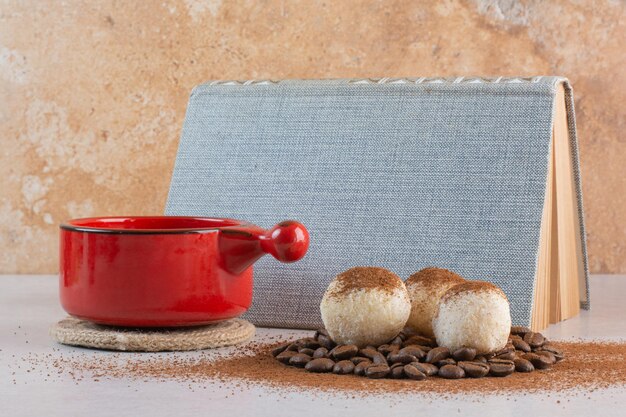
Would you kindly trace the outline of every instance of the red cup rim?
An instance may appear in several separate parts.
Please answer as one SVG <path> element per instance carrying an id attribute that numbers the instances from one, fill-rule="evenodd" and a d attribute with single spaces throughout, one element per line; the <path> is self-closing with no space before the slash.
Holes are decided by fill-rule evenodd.
<path id="1" fill-rule="evenodd" d="M 195 233 L 206 233 L 236 226 L 246 226 L 250 223 L 228 218 L 201 217 L 195 216 L 111 216 L 107 217 L 96 217 L 72 219 L 60 225 L 60 229 L 75 232 L 118 234 L 172 234 Z"/>

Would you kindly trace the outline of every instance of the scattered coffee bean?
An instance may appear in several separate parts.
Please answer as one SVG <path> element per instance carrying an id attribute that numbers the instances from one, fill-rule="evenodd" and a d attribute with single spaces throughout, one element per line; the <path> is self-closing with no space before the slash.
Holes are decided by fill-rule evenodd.
<path id="1" fill-rule="evenodd" d="M 384 378 L 390 373 L 390 369 L 388 365 L 384 364 L 373 364 L 366 368 L 365 372 L 365 376 L 369 378 L 376 379 Z"/>
<path id="2" fill-rule="evenodd" d="M 522 356 L 523 359 L 530 361 L 535 368 L 540 370 L 549 368 L 553 365 L 550 359 L 544 356 L 537 355 L 536 353 L 527 353 Z"/>
<path id="3" fill-rule="evenodd" d="M 390 344 L 395 345 L 401 346 L 403 342 L 403 339 L 399 336 L 395 338 L 390 342 Z"/>
<path id="4" fill-rule="evenodd" d="M 386 356 L 381 353 L 377 352 L 377 354 L 373 356 L 371 360 L 372 360 L 373 364 L 379 365 L 381 364 L 388 365 L 388 362 Z"/>
<path id="5" fill-rule="evenodd" d="M 523 338 L 525 334 L 531 332 L 531 331 L 532 330 L 527 327 L 523 326 L 512 326 L 511 329 L 510 333 L 514 335 L 519 335 Z"/>
<path id="6" fill-rule="evenodd" d="M 324 347 L 329 350 L 333 349 L 336 345 L 329 336 L 321 334 L 320 334 L 317 339 L 318 342 L 320 346 Z"/>
<path id="7" fill-rule="evenodd" d="M 503 377 L 507 376 L 511 374 L 515 371 L 515 367 L 514 362 L 510 360 L 497 359 L 493 359 L 489 361 L 489 374 L 496 377 Z"/>
<path id="8" fill-rule="evenodd" d="M 299 348 L 305 348 L 316 349 L 321 346 L 317 339 L 310 337 L 306 337 L 308 338 L 303 338 L 294 343 L 299 346 L 297 347 Z"/>
<path id="9" fill-rule="evenodd" d="M 564 355 L 562 351 L 549 345 L 544 343 L 544 345 L 539 349 L 536 351 L 544 351 L 551 352 L 555 357 L 557 362 L 558 362 L 564 359 Z"/>
<path id="10" fill-rule="evenodd" d="M 360 349 L 355 345 L 339 345 L 333 349 L 332 355 L 334 359 L 339 360 L 349 359 L 350 358 L 356 356 Z"/>
<path id="11" fill-rule="evenodd" d="M 417 345 L 408 345 L 399 350 L 399 353 L 405 353 L 413 356 L 417 358 L 417 359 L 421 359 L 425 357 L 426 353 Z"/>
<path id="12" fill-rule="evenodd" d="M 354 372 L 355 365 L 349 360 L 343 360 L 334 364 L 334 367 L 332 368 L 332 372 L 336 374 L 344 375 L 346 374 L 350 374 Z"/>
<path id="13" fill-rule="evenodd" d="M 290 344 L 291 343 L 284 343 L 274 348 L 271 352 L 272 356 L 276 357 L 277 356 L 284 351 L 285 351 Z"/>
<path id="14" fill-rule="evenodd" d="M 316 338 L 317 340 L 320 335 L 323 335 L 330 338 L 328 331 L 324 328 L 320 328 L 315 332 L 314 336 L 315 340 Z"/>
<path id="15" fill-rule="evenodd" d="M 350 359 L 353 364 L 356 365 L 361 362 L 365 361 L 372 362 L 367 358 L 359 356 L 355 356 Z"/>
<path id="16" fill-rule="evenodd" d="M 397 352 L 399 349 L 399 345 L 383 344 L 377 348 L 378 352 L 379 352 L 386 356 L 393 352 Z"/>
<path id="17" fill-rule="evenodd" d="M 403 367 L 403 371 L 407 378 L 414 380 L 422 380 L 426 379 L 426 374 L 422 372 L 416 367 L 410 364 L 408 364 Z"/>
<path id="18" fill-rule="evenodd" d="M 307 348 L 300 348 L 298 352 L 306 354 L 310 356 L 314 356 L 313 355 L 315 351 L 313 349 Z"/>
<path id="19" fill-rule="evenodd" d="M 451 356 L 457 361 L 473 361 L 476 356 L 476 350 L 472 348 L 463 347 L 458 349 L 453 352 L 452 352 Z"/>
<path id="20" fill-rule="evenodd" d="M 402 363 L 407 364 L 409 363 L 418 361 L 418 358 L 414 356 L 407 353 L 404 353 L 400 351 L 401 352 L 394 352 L 390 353 L 387 357 L 387 360 L 392 363 Z"/>
<path id="21" fill-rule="evenodd" d="M 525 359 L 521 358 L 518 358 L 514 360 L 515 370 L 516 372 L 520 372 L 525 373 L 534 371 L 535 368 L 531 362 Z"/>
<path id="22" fill-rule="evenodd" d="M 312 356 L 314 358 L 327 358 L 328 356 L 328 349 L 324 347 L 318 347 L 314 352 Z"/>
<path id="23" fill-rule="evenodd" d="M 464 378 L 465 374 L 464 370 L 460 367 L 456 365 L 445 365 L 439 369 L 438 374 L 440 377 L 448 379 L 457 379 Z"/>
<path id="24" fill-rule="evenodd" d="M 335 362 L 330 359 L 326 358 L 318 358 L 308 361 L 305 365 L 305 370 L 316 373 L 325 373 L 333 371 L 335 364 Z"/>
<path id="25" fill-rule="evenodd" d="M 548 351 L 538 350 L 534 352 L 537 355 L 542 356 L 548 359 L 549 360 L 551 365 L 556 363 L 557 361 L 555 355 Z"/>
<path id="26" fill-rule="evenodd" d="M 531 348 L 536 348 L 540 347 L 544 344 L 545 340 L 544 336 L 540 333 L 533 332 L 529 332 L 524 335 L 524 341 L 529 344 Z"/>
<path id="27" fill-rule="evenodd" d="M 365 371 L 368 367 L 372 365 L 372 363 L 368 358 L 367 360 L 359 362 L 359 363 L 355 365 L 354 372 L 355 375 L 361 376 L 365 375 Z"/>
<path id="28" fill-rule="evenodd" d="M 516 350 L 518 350 L 524 352 L 530 352 L 531 348 L 529 344 L 524 341 L 524 340 L 520 338 L 518 339 L 514 339 L 513 338 L 512 343 Z"/>
<path id="29" fill-rule="evenodd" d="M 411 365 L 415 367 L 421 372 L 428 376 L 432 376 L 437 374 L 439 370 L 440 369 L 436 366 L 432 364 L 426 363 L 415 362 L 411 364 Z"/>
<path id="30" fill-rule="evenodd" d="M 375 356 L 381 354 L 377 350 L 371 347 L 368 347 L 361 349 L 358 353 L 359 356 L 365 357 L 371 360 Z"/>
<path id="31" fill-rule="evenodd" d="M 471 348 L 460 348 L 451 353 L 446 347 L 437 347 L 432 339 L 409 332 L 402 332 L 391 342 L 378 346 L 367 346 L 361 349 L 354 345 L 337 345 L 324 329 L 317 330 L 314 337 L 305 337 L 290 343 L 284 343 L 272 349 L 271 353 L 279 362 L 291 366 L 303 368 L 308 371 L 322 373 L 332 372 L 338 375 L 353 374 L 375 379 L 389 377 L 397 379 L 405 378 L 419 380 L 436 375 L 449 379 L 456 379 L 465 377 L 478 378 L 488 375 L 499 377 L 507 376 L 514 372 L 527 373 L 537 369 L 547 369 L 564 358 L 563 352 L 553 347 L 541 333 L 533 332 L 526 328 L 514 328 L 506 345 L 498 351 L 479 355 Z"/>
<path id="32" fill-rule="evenodd" d="M 448 358 L 444 359 L 435 363 L 436 366 L 438 367 L 442 367 L 446 365 L 455 365 L 458 363 L 452 358 Z"/>
<path id="33" fill-rule="evenodd" d="M 418 335 L 414 335 L 410 337 L 404 342 L 404 345 L 420 345 L 432 347 L 437 347 L 437 345 L 434 341 L 433 339 Z"/>
<path id="34" fill-rule="evenodd" d="M 289 364 L 296 367 L 304 367 L 307 363 L 311 361 L 312 358 L 308 355 L 302 353 L 298 353 L 294 355 L 289 359 Z"/>
<path id="35" fill-rule="evenodd" d="M 450 353 L 449 349 L 445 347 L 437 347 L 432 349 L 427 353 L 426 357 L 425 362 L 430 363 L 434 363 L 447 358 L 448 356 L 449 358 Z"/>
<path id="36" fill-rule="evenodd" d="M 299 353 L 295 352 L 297 351 L 285 350 L 276 356 L 276 359 L 280 362 L 284 364 L 289 364 L 290 358 Z"/>
<path id="37" fill-rule="evenodd" d="M 464 370 L 466 376 L 473 378 L 480 378 L 486 376 L 489 372 L 490 366 L 486 363 L 474 361 L 462 361 L 458 363 L 459 367 Z"/>
<path id="38" fill-rule="evenodd" d="M 508 352 L 496 355 L 495 357 L 496 359 L 509 360 L 514 360 L 516 357 L 515 351 L 510 351 L 512 352 Z"/>
<path id="39" fill-rule="evenodd" d="M 405 365 L 401 363 L 397 363 L 397 364 L 392 365 L 390 369 L 390 377 L 394 379 L 401 379 L 405 377 L 404 369 L 403 369 Z"/>

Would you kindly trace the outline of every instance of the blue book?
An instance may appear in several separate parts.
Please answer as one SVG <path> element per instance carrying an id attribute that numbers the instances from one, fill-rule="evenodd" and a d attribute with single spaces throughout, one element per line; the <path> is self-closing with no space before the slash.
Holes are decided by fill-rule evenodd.
<path id="1" fill-rule="evenodd" d="M 312 328 L 322 325 L 318 306 L 326 287 L 337 274 L 353 266 L 372 265 L 388 268 L 404 279 L 426 266 L 446 267 L 469 279 L 490 281 L 501 287 L 509 298 L 513 323 L 539 329 L 577 314 L 580 308 L 589 308 L 588 273 L 572 87 L 561 77 L 502 78 L 456 78 L 357 79 L 353 80 L 213 81 L 196 87 L 191 95 L 176 160 L 166 210 L 167 215 L 195 215 L 240 218 L 268 228 L 281 219 L 294 219 L 306 224 L 311 236 L 310 250 L 304 260 L 288 265 L 263 258 L 255 266 L 254 304 L 244 317 L 261 326 Z"/>

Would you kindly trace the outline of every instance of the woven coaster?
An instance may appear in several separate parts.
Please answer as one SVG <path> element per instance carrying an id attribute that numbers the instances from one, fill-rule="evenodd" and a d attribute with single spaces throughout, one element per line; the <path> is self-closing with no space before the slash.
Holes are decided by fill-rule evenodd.
<path id="1" fill-rule="evenodd" d="M 68 316 L 51 327 L 50 334 L 53 339 L 62 344 L 118 351 L 140 351 L 147 352 L 170 351 L 186 351 L 222 347 L 232 345 L 250 340 L 254 336 L 255 328 L 250 322 L 242 319 L 232 319 L 215 324 L 197 327 L 168 329 L 131 329 L 100 325 Z"/>

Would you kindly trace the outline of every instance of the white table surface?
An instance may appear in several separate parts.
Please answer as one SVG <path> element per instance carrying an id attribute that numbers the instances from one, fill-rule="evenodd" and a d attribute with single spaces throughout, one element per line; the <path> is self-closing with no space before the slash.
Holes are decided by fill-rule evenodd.
<path id="1" fill-rule="evenodd" d="M 477 396 L 457 395 L 445 400 L 435 400 L 422 394 L 396 394 L 355 398 L 343 395 L 297 392 L 284 395 L 262 387 L 239 389 L 230 384 L 198 390 L 189 389 L 189 383 L 172 381 L 140 381 L 129 379 L 103 379 L 96 381 L 88 377 L 78 382 L 67 375 L 56 375 L 46 382 L 43 366 L 29 364 L 24 359 L 35 355 L 40 358 L 49 353 L 50 357 L 93 356 L 95 360 L 110 353 L 58 345 L 48 337 L 48 327 L 65 316 L 57 300 L 57 280 L 55 276 L 0 276 L 0 416 L 87 416 L 91 417 L 132 415 L 137 416 L 286 416 L 305 415 L 378 416 L 383 415 L 404 416 L 423 416 L 478 415 L 482 417 L 567 415 L 572 416 L 626 416 L 626 388 L 615 388 L 585 392 L 541 394 L 529 394 L 515 398 L 514 394 Z M 584 311 L 577 317 L 550 327 L 543 333 L 555 340 L 584 339 L 626 340 L 626 276 L 592 276 L 591 285 L 592 311 Z M 282 334 L 294 338 L 305 333 L 298 330 L 258 329 L 256 340 L 261 341 L 271 335 Z"/>

